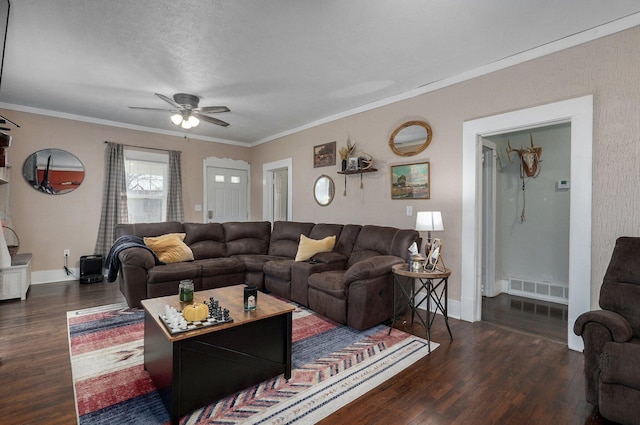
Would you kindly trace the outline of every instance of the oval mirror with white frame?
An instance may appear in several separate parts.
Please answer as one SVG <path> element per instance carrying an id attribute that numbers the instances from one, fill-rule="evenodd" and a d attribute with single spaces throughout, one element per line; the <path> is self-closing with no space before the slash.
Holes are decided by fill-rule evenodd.
<path id="1" fill-rule="evenodd" d="M 42 149 L 30 155 L 25 161 L 23 167 L 23 175 L 26 181 L 35 189 L 41 192 L 55 195 L 68 193 L 76 189 L 83 181 L 85 172 L 84 167 L 81 161 L 71 153 L 60 149 Z"/>
<path id="2" fill-rule="evenodd" d="M 429 145 L 432 139 L 432 129 L 428 123 L 421 121 L 408 121 L 394 130 L 389 140 L 389 145 L 392 151 L 398 155 L 403 156 L 413 156 L 425 150 Z"/>
<path id="3" fill-rule="evenodd" d="M 321 206 L 325 206 L 329 205 L 332 201 L 334 197 L 335 192 L 335 188 L 334 183 L 332 178 L 326 175 L 320 175 L 316 180 L 314 186 L 314 198 L 317 203 Z"/>

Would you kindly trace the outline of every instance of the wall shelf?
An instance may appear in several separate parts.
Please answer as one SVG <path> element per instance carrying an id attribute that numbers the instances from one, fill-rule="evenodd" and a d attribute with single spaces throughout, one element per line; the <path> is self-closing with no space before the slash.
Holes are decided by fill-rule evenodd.
<path id="1" fill-rule="evenodd" d="M 364 173 L 377 172 L 378 170 L 374 168 L 370 168 L 368 169 L 360 170 L 356 170 L 348 171 L 350 170 L 344 171 L 340 171 L 336 172 L 339 174 L 346 175 L 351 175 L 360 174 Z"/>
<path id="2" fill-rule="evenodd" d="M 350 170 L 342 171 L 338 171 L 337 173 L 345 176 L 344 180 L 344 189 L 343 196 L 347 196 L 347 184 L 346 179 L 347 181 L 347 175 L 360 175 L 360 189 L 363 189 L 363 185 L 362 176 L 365 173 L 377 172 L 378 170 L 374 168 L 367 168 L 369 169 Z"/>

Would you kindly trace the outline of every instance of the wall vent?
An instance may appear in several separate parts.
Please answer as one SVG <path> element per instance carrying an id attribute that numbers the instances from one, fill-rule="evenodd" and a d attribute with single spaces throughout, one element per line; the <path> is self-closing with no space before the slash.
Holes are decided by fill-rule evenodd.
<path id="1" fill-rule="evenodd" d="M 509 279 L 509 294 L 541 300 L 564 304 L 568 304 L 569 292 L 569 288 L 567 283 L 548 282 L 534 281 L 534 280 L 511 277 Z"/>

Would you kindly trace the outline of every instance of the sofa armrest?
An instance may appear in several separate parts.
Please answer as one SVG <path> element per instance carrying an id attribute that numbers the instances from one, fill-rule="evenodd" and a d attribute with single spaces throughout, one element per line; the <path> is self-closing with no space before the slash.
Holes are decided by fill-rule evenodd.
<path id="1" fill-rule="evenodd" d="M 391 273 L 391 267 L 396 264 L 404 263 L 404 260 L 399 257 L 390 255 L 381 255 L 372 257 L 354 264 L 345 272 L 343 279 L 346 286 L 348 286 L 353 282 L 360 280 L 365 280 Z"/>
<path id="2" fill-rule="evenodd" d="M 635 343 L 621 343 L 609 342 L 605 344 L 601 358 L 601 380 L 603 383 L 623 385 L 640 391 L 640 345 Z"/>
<path id="3" fill-rule="evenodd" d="M 315 254 L 310 260 L 314 263 L 330 264 L 342 262 L 346 265 L 348 259 L 345 255 L 338 252 L 333 251 L 331 252 L 323 252 Z"/>
<path id="4" fill-rule="evenodd" d="M 587 330 L 587 325 L 593 323 L 601 325 L 609 331 L 611 335 L 611 340 L 617 342 L 626 342 L 630 340 L 632 336 L 632 330 L 630 325 L 626 319 L 620 315 L 612 311 L 606 310 L 595 310 L 581 314 L 577 319 L 574 325 L 574 332 L 576 335 L 585 337 L 585 334 Z"/>
<path id="5" fill-rule="evenodd" d="M 148 250 L 143 248 L 134 247 L 130 248 L 127 248 L 121 251 L 118 257 L 120 260 L 122 266 L 128 266 L 139 267 L 148 270 L 155 266 L 155 260 L 153 254 Z"/>

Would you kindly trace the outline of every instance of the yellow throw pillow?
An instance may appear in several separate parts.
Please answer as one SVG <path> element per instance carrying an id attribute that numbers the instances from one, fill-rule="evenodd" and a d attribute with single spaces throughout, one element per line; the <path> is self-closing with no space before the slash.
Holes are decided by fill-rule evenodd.
<path id="1" fill-rule="evenodd" d="M 186 235 L 185 233 L 172 233 L 154 237 L 144 237 L 144 242 L 149 248 L 153 250 L 161 261 L 167 263 L 173 263 L 194 260 L 193 254 L 191 250 L 183 241 Z"/>
<path id="2" fill-rule="evenodd" d="M 295 261 L 304 261 L 310 259 L 314 255 L 321 252 L 329 252 L 333 250 L 335 243 L 336 237 L 335 235 L 329 236 L 321 240 L 317 240 L 311 239 L 303 235 L 300 236 L 300 241 L 295 259 Z"/>

